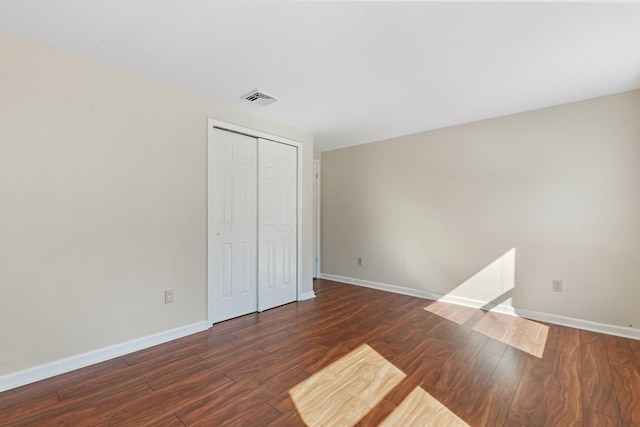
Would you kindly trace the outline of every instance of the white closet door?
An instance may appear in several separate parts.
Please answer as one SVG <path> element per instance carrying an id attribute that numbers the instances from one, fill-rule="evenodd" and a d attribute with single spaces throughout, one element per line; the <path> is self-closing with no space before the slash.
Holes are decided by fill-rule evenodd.
<path id="1" fill-rule="evenodd" d="M 291 302 L 296 300 L 297 292 L 297 151 L 296 147 L 267 140 L 259 139 L 258 146 L 259 165 L 258 170 L 258 184 L 259 188 L 258 203 L 258 240 L 259 244 L 258 265 L 258 309 L 261 311 Z"/>
<path id="2" fill-rule="evenodd" d="M 257 139 L 239 134 L 214 129 L 213 140 L 210 140 L 209 177 L 209 218 L 209 280 L 213 280 L 210 316 L 214 323 L 257 311 L 257 178 Z"/>

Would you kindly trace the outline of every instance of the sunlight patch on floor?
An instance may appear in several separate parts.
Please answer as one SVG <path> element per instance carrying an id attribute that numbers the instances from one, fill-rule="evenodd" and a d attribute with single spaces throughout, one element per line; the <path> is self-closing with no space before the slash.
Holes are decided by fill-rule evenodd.
<path id="1" fill-rule="evenodd" d="M 309 426 L 353 426 L 361 419 L 407 376 L 404 373 L 369 346 L 364 344 L 292 388 L 289 393 L 303 421 Z"/>
<path id="2" fill-rule="evenodd" d="M 422 388 L 417 386 L 402 402 L 379 426 L 384 427 L 411 426 L 434 427 L 448 426 L 455 427 L 470 427 L 465 422 Z"/>
<path id="3" fill-rule="evenodd" d="M 451 321 L 461 325 L 465 323 L 473 315 L 478 312 L 478 309 L 454 304 L 436 301 L 424 308 L 425 310 Z"/>
<path id="4" fill-rule="evenodd" d="M 475 308 L 440 302 L 435 302 L 424 308 L 425 310 L 458 324 L 464 324 L 475 314 L 483 311 L 484 315 L 472 327 L 474 331 L 532 355 L 541 358 L 544 352 L 549 328 L 543 324 L 516 316 L 489 311 L 484 311 Z"/>
<path id="5" fill-rule="evenodd" d="M 540 358 L 543 356 L 549 328 L 545 325 L 526 319 L 505 314 L 490 312 L 486 312 L 482 319 L 475 324 L 473 330 L 496 340 Z"/>

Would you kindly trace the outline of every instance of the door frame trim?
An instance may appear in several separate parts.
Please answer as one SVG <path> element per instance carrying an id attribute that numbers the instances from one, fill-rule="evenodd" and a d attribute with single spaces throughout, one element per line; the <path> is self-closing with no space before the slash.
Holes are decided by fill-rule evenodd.
<path id="1" fill-rule="evenodd" d="M 210 218 L 209 214 L 212 210 L 214 202 L 209 185 L 213 177 L 213 172 L 211 168 L 213 152 L 211 148 L 211 141 L 214 139 L 212 130 L 216 128 L 233 132 L 244 134 L 251 137 L 265 139 L 297 147 L 297 253 L 297 258 L 296 262 L 297 274 L 296 300 L 301 300 L 302 294 L 302 236 L 303 188 L 303 156 L 304 144 L 298 141 L 293 140 L 247 127 L 226 122 L 208 117 L 207 124 L 207 242 L 207 323 L 211 327 L 213 316 L 213 296 L 212 285 L 213 287 L 212 263 L 209 255 L 213 253 L 212 246 L 213 237 L 209 234 L 213 232 L 210 226 Z"/>
<path id="2" fill-rule="evenodd" d="M 315 159 L 313 160 L 315 177 L 314 178 L 315 208 L 314 217 L 315 221 L 314 228 L 314 240 L 315 244 L 314 251 L 316 254 L 314 261 L 315 278 L 321 278 L 321 160 Z"/>

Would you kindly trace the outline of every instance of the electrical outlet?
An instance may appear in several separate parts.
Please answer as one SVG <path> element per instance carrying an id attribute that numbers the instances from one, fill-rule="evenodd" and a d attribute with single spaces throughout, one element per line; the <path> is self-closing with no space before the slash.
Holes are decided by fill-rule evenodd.
<path id="1" fill-rule="evenodd" d="M 174 290 L 172 289 L 170 290 L 165 290 L 165 304 L 173 303 L 174 301 Z"/>
<path id="2" fill-rule="evenodd" d="M 363 257 L 358 257 L 357 260 L 357 265 L 362 266 L 363 264 Z"/>
<path id="3" fill-rule="evenodd" d="M 560 280 L 553 280 L 552 283 L 552 290 L 555 292 L 563 292 L 563 282 Z"/>

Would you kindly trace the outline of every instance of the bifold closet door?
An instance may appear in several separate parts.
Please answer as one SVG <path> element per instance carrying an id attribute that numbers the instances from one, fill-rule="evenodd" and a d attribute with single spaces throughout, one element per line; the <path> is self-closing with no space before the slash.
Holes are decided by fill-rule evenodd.
<path id="1" fill-rule="evenodd" d="M 209 273 L 213 279 L 213 298 L 212 323 L 218 322 L 257 311 L 257 157 L 257 139 L 235 133 L 214 129 L 214 136 L 209 163 L 212 172 L 210 181 L 209 220 L 210 234 Z"/>
<path id="2" fill-rule="evenodd" d="M 261 311 L 291 302 L 296 300 L 297 290 L 297 147 L 266 140 L 258 139 L 258 146 L 258 310 Z"/>

